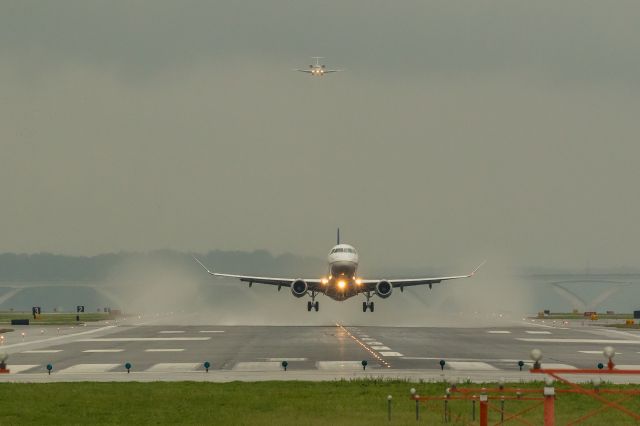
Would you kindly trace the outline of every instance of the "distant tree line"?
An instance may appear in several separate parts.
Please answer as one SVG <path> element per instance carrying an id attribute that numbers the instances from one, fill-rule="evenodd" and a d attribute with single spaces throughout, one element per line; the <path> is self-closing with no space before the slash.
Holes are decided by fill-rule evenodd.
<path id="1" fill-rule="evenodd" d="M 0 255 L 0 281 L 99 281 L 107 278 L 112 271 L 127 262 L 162 262 L 169 266 L 173 265 L 190 268 L 200 268 L 193 259 L 191 254 L 169 250 L 160 250 L 147 253 L 130 253 L 126 252 L 105 254 L 90 257 L 61 255 L 48 253 L 27 254 L 5 253 Z M 325 271 L 326 267 L 321 259 L 284 254 L 276 256 L 262 249 L 250 252 L 214 250 L 204 254 L 196 254 L 202 262 L 210 268 L 220 272 L 269 275 L 304 276 L 315 276 Z"/>

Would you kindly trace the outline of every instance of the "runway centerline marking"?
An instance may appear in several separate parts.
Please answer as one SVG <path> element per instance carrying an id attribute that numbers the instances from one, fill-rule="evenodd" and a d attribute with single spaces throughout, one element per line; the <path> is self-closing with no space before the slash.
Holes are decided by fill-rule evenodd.
<path id="1" fill-rule="evenodd" d="M 533 330 L 526 330 L 525 333 L 530 334 L 536 334 L 540 335 L 544 334 L 546 335 L 553 334 L 549 331 Z"/>
<path id="2" fill-rule="evenodd" d="M 84 353 L 115 353 L 122 352 L 125 350 L 123 349 L 91 349 L 82 351 Z"/>
<path id="3" fill-rule="evenodd" d="M 58 353 L 64 351 L 60 349 L 57 350 L 32 350 L 24 351 L 21 353 L 26 354 L 37 354 L 54 353 Z"/>
<path id="4" fill-rule="evenodd" d="M 600 350 L 580 350 L 577 352 L 585 354 L 595 354 L 602 355 L 604 351 Z M 620 355 L 623 353 L 617 352 L 615 352 L 616 355 Z"/>
<path id="5" fill-rule="evenodd" d="M 145 349 L 145 352 L 181 352 L 186 350 L 183 348 L 170 348 L 162 349 L 164 348 L 160 348 L 156 349 Z"/>
<path id="6" fill-rule="evenodd" d="M 178 334 L 185 333 L 185 331 L 181 330 L 165 330 L 157 332 L 160 334 Z"/>
<path id="7" fill-rule="evenodd" d="M 220 330 L 200 330 L 199 333 L 223 333 L 226 331 Z"/>
<path id="8" fill-rule="evenodd" d="M 125 337 L 121 338 L 104 338 L 82 339 L 77 342 L 139 342 L 162 341 L 201 341 L 210 340 L 210 337 L 158 337 L 136 338 L 130 337 L 128 338 Z"/>
<path id="9" fill-rule="evenodd" d="M 383 365 L 388 368 L 391 368 L 391 365 L 386 361 L 378 353 L 373 350 L 365 343 L 359 339 L 347 329 L 339 323 L 336 323 L 336 326 L 344 332 L 365 350 L 371 354 L 375 358 Z"/>
<path id="10" fill-rule="evenodd" d="M 490 330 L 486 332 L 490 334 L 511 334 L 511 331 L 503 330 Z"/>

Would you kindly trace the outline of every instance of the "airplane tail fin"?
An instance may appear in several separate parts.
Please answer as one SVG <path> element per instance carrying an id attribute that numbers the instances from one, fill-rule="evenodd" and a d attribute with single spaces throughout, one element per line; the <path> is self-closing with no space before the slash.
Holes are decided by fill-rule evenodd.
<path id="1" fill-rule="evenodd" d="M 341 229 L 337 228 L 337 243 L 339 246 L 340 242 L 340 230 Z"/>

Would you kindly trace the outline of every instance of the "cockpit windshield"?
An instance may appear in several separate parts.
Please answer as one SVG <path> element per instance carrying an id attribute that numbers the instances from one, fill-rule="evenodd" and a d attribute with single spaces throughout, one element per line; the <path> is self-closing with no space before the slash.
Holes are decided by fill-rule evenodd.
<path id="1" fill-rule="evenodd" d="M 356 253 L 355 249 L 351 248 L 335 248 L 331 250 L 330 254 L 337 253 L 351 253 L 355 254 Z"/>

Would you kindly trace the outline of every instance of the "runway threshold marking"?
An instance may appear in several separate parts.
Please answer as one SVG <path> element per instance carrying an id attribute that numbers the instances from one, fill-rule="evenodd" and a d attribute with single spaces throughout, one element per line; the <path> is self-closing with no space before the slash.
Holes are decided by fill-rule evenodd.
<path id="1" fill-rule="evenodd" d="M 365 343 L 359 339 L 343 326 L 337 322 L 335 325 L 343 331 L 358 344 L 365 350 L 371 354 L 376 360 L 387 368 L 391 368 L 391 365 L 386 361 L 377 352 L 373 350 Z"/>
<path id="2" fill-rule="evenodd" d="M 371 349 L 378 351 L 386 350 L 387 351 L 392 350 L 388 347 L 383 345 L 370 345 Z"/>
<path id="3" fill-rule="evenodd" d="M 181 352 L 185 350 L 186 349 L 180 348 L 168 348 L 164 349 L 160 348 L 154 349 L 156 348 L 152 349 L 145 349 L 145 352 Z"/>
<path id="4" fill-rule="evenodd" d="M 8 368 L 10 372 L 9 374 L 15 374 L 35 368 L 41 366 L 39 365 L 9 365 Z"/>
<path id="5" fill-rule="evenodd" d="M 450 361 L 446 364 L 450 368 L 454 370 L 465 370 L 469 371 L 473 370 L 494 371 L 499 370 L 499 369 L 489 364 L 484 362 L 466 361 Z"/>
<path id="6" fill-rule="evenodd" d="M 201 363 L 158 363 L 145 370 L 147 372 L 189 372 L 196 371 L 203 367 Z"/>
<path id="7" fill-rule="evenodd" d="M 130 337 L 126 338 L 100 338 L 86 339 L 78 340 L 78 342 L 139 342 L 162 341 L 201 341 L 210 340 L 210 337 L 159 337 L 137 338 Z"/>
<path id="8" fill-rule="evenodd" d="M 546 343 L 576 343 L 599 344 L 640 344 L 640 340 L 629 340 L 607 339 L 591 339 L 569 338 L 515 338 L 518 340 L 527 342 Z"/>
<path id="9" fill-rule="evenodd" d="M 77 364 L 61 370 L 57 372 L 57 374 L 76 373 L 90 373 L 107 372 L 112 370 L 123 365 L 119 364 Z"/>
<path id="10" fill-rule="evenodd" d="M 263 362 L 239 362 L 235 364 L 232 370 L 237 371 L 277 371 L 282 370 L 281 362 L 277 361 L 265 361 Z"/>

